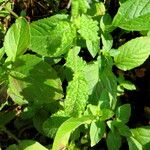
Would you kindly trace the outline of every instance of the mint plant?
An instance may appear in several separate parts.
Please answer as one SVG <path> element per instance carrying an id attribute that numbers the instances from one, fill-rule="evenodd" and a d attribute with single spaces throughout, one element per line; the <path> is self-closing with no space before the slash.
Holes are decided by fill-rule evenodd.
<path id="1" fill-rule="evenodd" d="M 57 14 L 47 18 L 37 20 L 30 23 L 23 17 L 18 17 L 15 22 L 8 30 L 5 36 L 3 46 L 0 50 L 0 59 L 1 63 L 0 74 L 1 77 L 0 84 L 1 91 L 4 86 L 7 91 L 8 96 L 12 99 L 14 103 L 20 105 L 23 109 L 20 115 L 21 119 L 31 119 L 35 128 L 43 135 L 55 139 L 50 149 L 54 150 L 67 149 L 80 149 L 78 142 L 82 144 L 84 138 L 88 147 L 93 147 L 105 138 L 108 150 L 120 150 L 123 139 L 127 140 L 130 150 L 141 150 L 146 149 L 147 145 L 150 141 L 150 127 L 146 126 L 130 129 L 127 125 L 131 115 L 131 108 L 130 104 L 122 104 L 118 97 L 124 93 L 124 89 L 131 90 L 136 90 L 135 85 L 125 79 L 124 76 L 116 76 L 113 71 L 113 67 L 115 66 L 124 71 L 130 70 L 141 65 L 146 61 L 150 54 L 149 19 L 149 14 L 150 0 L 143 1 L 131 0 L 124 1 L 120 0 L 120 6 L 117 13 L 114 18 L 109 15 L 104 1 L 71 0 L 71 14 Z M 112 33 L 116 28 L 120 28 L 124 32 L 141 31 L 145 31 L 146 35 L 135 38 L 128 41 L 117 48 L 113 48 L 113 38 Z M 7 150 L 37 149 L 42 150 L 49 149 L 50 146 L 43 146 L 35 140 L 17 140 L 18 145 L 10 145 Z M 5 125 L 17 116 L 15 113 L 2 113 L 0 116 L 0 130 L 7 132 Z M 91 60 L 87 60 L 80 54 L 83 52 L 89 53 Z M 1 104 L 1 111 L 7 103 L 6 99 Z"/>

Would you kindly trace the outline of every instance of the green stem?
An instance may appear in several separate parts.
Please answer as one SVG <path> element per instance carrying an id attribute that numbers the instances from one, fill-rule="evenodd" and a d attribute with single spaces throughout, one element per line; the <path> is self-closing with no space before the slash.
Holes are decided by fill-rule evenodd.
<path id="1" fill-rule="evenodd" d="M 19 17 L 16 13 L 11 10 L 6 6 L 3 7 L 16 18 L 20 18 Z"/>
<path id="2" fill-rule="evenodd" d="M 2 131 L 3 131 L 9 136 L 19 143 L 20 141 L 17 137 L 4 127 L 2 127 Z"/>

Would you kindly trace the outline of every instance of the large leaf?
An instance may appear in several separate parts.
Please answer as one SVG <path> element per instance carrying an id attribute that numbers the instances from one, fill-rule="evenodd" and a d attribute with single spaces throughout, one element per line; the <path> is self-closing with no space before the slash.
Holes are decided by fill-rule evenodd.
<path id="1" fill-rule="evenodd" d="M 19 142 L 19 145 L 16 145 L 14 144 L 8 147 L 7 150 L 49 150 L 42 145 L 36 141 L 30 140 L 23 140 Z"/>
<path id="2" fill-rule="evenodd" d="M 147 59 L 150 53 L 150 46 L 149 48 L 150 42 L 150 38 L 148 37 L 140 37 L 135 39 L 134 39 L 126 43 L 120 47 L 118 49 L 120 53 L 116 56 L 115 57 L 115 62 L 118 68 L 119 68 L 125 71 L 128 70 L 132 69 L 139 66 L 140 65 Z"/>
<path id="3" fill-rule="evenodd" d="M 95 146 L 102 138 L 105 132 L 105 123 L 100 121 L 96 121 L 98 122 L 92 122 L 90 128 L 90 133 L 91 147 Z"/>
<path id="4" fill-rule="evenodd" d="M 78 26 L 79 30 L 78 31 L 83 38 L 84 39 L 86 40 L 86 44 L 89 51 L 92 56 L 95 57 L 100 48 L 99 45 L 100 47 L 100 39 L 98 35 L 99 28 L 98 26 L 98 22 L 93 20 L 93 19 L 88 16 L 84 15 L 82 15 L 79 20 L 80 20 L 79 27 Z"/>
<path id="5" fill-rule="evenodd" d="M 121 4 L 121 6 L 118 11 L 118 12 L 115 17 L 113 21 L 113 25 L 116 26 L 117 26 L 126 30 L 134 30 L 138 31 L 145 30 L 150 30 L 150 0 L 129 0 Z"/>
<path id="6" fill-rule="evenodd" d="M 29 25 L 27 21 L 23 18 L 18 18 L 15 23 L 11 26 L 6 34 L 4 41 L 4 48 L 7 55 L 10 59 L 14 60 L 17 57 L 15 56 L 19 56 L 25 52 L 29 45 L 30 39 L 29 29 Z"/>
<path id="7" fill-rule="evenodd" d="M 117 119 L 121 120 L 123 123 L 127 123 L 129 120 L 131 113 L 131 108 L 130 104 L 125 104 L 119 107 L 118 108 L 116 114 Z"/>
<path id="8" fill-rule="evenodd" d="M 86 64 L 78 55 L 80 49 L 78 48 L 80 47 L 75 47 L 75 48 L 70 50 L 67 57 L 66 64 L 65 64 L 67 68 L 72 70 L 70 71 L 73 71 L 73 80 L 69 82 L 69 84 L 67 88 L 67 95 L 64 104 L 66 113 L 69 115 L 77 116 L 83 112 L 87 102 L 88 96 L 88 85 L 83 72 L 84 68 L 86 65 Z"/>
<path id="9" fill-rule="evenodd" d="M 38 103 L 49 103 L 55 100 L 62 98 L 62 91 L 60 79 L 58 78 L 56 73 L 54 69 L 45 62 L 42 59 L 32 55 L 26 55 L 19 57 L 15 62 L 12 70 L 9 77 L 9 86 L 8 93 L 15 96 L 19 97 L 29 102 Z M 15 97 L 12 97 L 15 102 L 17 100 L 13 98 Z"/>
<path id="10" fill-rule="evenodd" d="M 65 148 L 68 143 L 69 138 L 71 133 L 78 127 L 83 124 L 90 124 L 93 119 L 94 121 L 95 117 L 91 116 L 84 116 L 80 118 L 71 118 L 66 121 L 61 125 L 56 134 L 56 138 L 55 136 L 53 147 L 52 150 L 59 150 Z"/>
<path id="11" fill-rule="evenodd" d="M 42 19 L 31 23 L 30 29 L 31 35 L 31 41 L 30 46 L 31 50 L 41 55 L 46 56 L 50 56 L 55 57 L 60 56 L 68 51 L 72 45 L 74 37 L 76 36 L 75 29 L 69 22 L 70 21 L 66 18 L 69 16 L 65 15 L 56 15 L 49 18 Z"/>
<path id="12" fill-rule="evenodd" d="M 140 143 L 143 145 L 150 143 L 150 127 L 149 126 L 145 126 L 143 127 L 138 128 L 134 129 L 131 129 L 131 131 L 133 135 L 134 139 L 135 139 Z"/>

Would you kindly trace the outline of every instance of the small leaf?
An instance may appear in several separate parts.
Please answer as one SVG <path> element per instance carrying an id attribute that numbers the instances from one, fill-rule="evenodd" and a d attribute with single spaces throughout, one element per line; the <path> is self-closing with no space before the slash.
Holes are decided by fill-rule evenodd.
<path id="1" fill-rule="evenodd" d="M 121 146 L 121 137 L 117 132 L 113 132 L 111 130 L 108 134 L 107 139 L 106 138 L 108 150 L 119 150 Z"/>
<path id="2" fill-rule="evenodd" d="M 3 46 L 1 49 L 0 47 L 0 61 L 5 53 L 5 50 Z"/>
<path id="3" fill-rule="evenodd" d="M 131 108 L 130 104 L 125 104 L 119 107 L 118 108 L 116 114 L 117 119 L 121 120 L 123 123 L 127 123 L 129 120 L 131 113 Z"/>
<path id="4" fill-rule="evenodd" d="M 30 39 L 29 29 L 29 25 L 27 21 L 23 18 L 18 18 L 15 23 L 15 24 L 12 25 L 7 32 L 4 40 L 4 48 L 7 55 L 10 59 L 15 60 L 16 57 L 21 55 L 25 52 L 29 45 Z"/>
<path id="5" fill-rule="evenodd" d="M 150 30 L 150 1 L 148 0 L 127 0 L 127 1 L 122 3 L 118 11 L 118 12 L 114 18 L 112 25 L 117 26 L 126 30 L 132 30 L 139 31 L 146 30 Z"/>
<path id="6" fill-rule="evenodd" d="M 118 68 L 124 70 L 124 71 L 132 69 L 141 65 L 148 57 L 150 53 L 150 47 L 149 49 L 150 42 L 150 38 L 148 37 L 141 37 L 134 39 L 126 43 L 117 49 L 121 52 L 115 57 L 113 58 L 115 58 L 115 62 Z"/>
<path id="7" fill-rule="evenodd" d="M 78 127 L 83 124 L 89 124 L 96 118 L 93 116 L 83 116 L 80 118 L 71 118 L 66 121 L 61 125 L 56 134 L 56 137 L 55 137 L 52 150 L 59 150 L 65 148 L 68 143 L 69 138 L 71 133 L 72 132 Z"/>
<path id="8" fill-rule="evenodd" d="M 113 117 L 114 113 L 112 110 L 108 109 L 103 109 L 101 110 L 102 112 L 100 119 L 102 121 L 109 119 L 112 117 Z"/>
<path id="9" fill-rule="evenodd" d="M 95 146 L 102 138 L 105 132 L 105 123 L 100 121 L 95 121 L 97 122 L 92 122 L 90 128 L 90 133 L 91 147 Z"/>
<path id="10" fill-rule="evenodd" d="M 100 44 L 100 39 L 98 35 L 99 28 L 98 26 L 98 22 L 93 20 L 91 17 L 84 15 L 83 14 L 80 18 L 80 24 L 78 28 L 80 29 L 78 31 L 83 38 L 84 39 L 86 40 L 86 44 L 89 51 L 92 56 L 95 57 L 98 52 L 100 48 L 99 46 Z"/>

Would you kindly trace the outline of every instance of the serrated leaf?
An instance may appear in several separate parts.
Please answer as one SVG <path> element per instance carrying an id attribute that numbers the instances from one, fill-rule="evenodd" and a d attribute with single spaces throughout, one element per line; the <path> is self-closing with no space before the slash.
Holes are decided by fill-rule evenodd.
<path id="1" fill-rule="evenodd" d="M 64 102 L 65 112 L 69 115 L 73 116 L 77 116 L 83 113 L 84 110 L 87 103 L 88 97 L 88 87 L 87 83 L 85 79 L 82 75 L 83 74 L 77 73 L 76 73 L 73 78 L 73 80 L 69 82 L 69 84 L 67 88 L 67 94 L 66 98 Z"/>
<path id="2" fill-rule="evenodd" d="M 118 12 L 114 18 L 112 25 L 117 26 L 126 30 L 132 30 L 139 31 L 146 30 L 150 30 L 150 1 L 148 0 L 129 0 L 121 4 L 120 8 L 119 8 Z"/>
<path id="3" fill-rule="evenodd" d="M 65 53 L 71 48 L 73 41 L 74 37 L 75 39 L 76 33 L 75 28 L 69 23 L 68 16 L 66 15 L 56 15 L 49 18 L 42 19 L 31 23 L 30 28 L 31 36 L 30 49 L 35 52 L 41 55 L 45 56 L 58 57 Z"/>
<path id="4" fill-rule="evenodd" d="M 150 38 L 148 37 L 141 37 L 131 40 L 120 47 L 118 49 L 120 53 L 116 56 L 114 58 L 116 65 L 118 68 L 124 70 L 124 71 L 132 69 L 141 65 L 148 57 L 150 53 L 150 47 L 149 49 L 150 42 Z"/>
<path id="5" fill-rule="evenodd" d="M 130 104 L 125 104 L 119 107 L 118 108 L 116 114 L 117 119 L 121 120 L 123 123 L 127 123 L 129 120 L 131 113 L 131 108 Z"/>
<path id="6" fill-rule="evenodd" d="M 116 132 L 112 132 L 111 130 L 108 134 L 106 141 L 107 143 L 108 150 L 119 150 L 121 146 L 121 136 Z"/>
<path id="7" fill-rule="evenodd" d="M 71 133 L 72 132 L 78 127 L 83 124 L 90 124 L 93 119 L 94 121 L 95 117 L 93 116 L 83 116 L 80 118 L 71 118 L 66 121 L 61 125 L 56 134 L 56 137 L 55 137 L 53 145 L 52 150 L 59 150 L 65 148 L 68 143 L 69 138 Z"/>
<path id="8" fill-rule="evenodd" d="M 83 14 L 80 18 L 80 24 L 78 28 L 79 28 L 78 32 L 79 32 L 82 38 L 86 40 L 86 44 L 89 51 L 92 56 L 95 57 L 98 52 L 100 48 L 99 45 L 100 47 L 100 39 L 98 35 L 99 28 L 98 26 L 98 22 L 93 20 L 91 17 L 84 15 Z"/>
<path id="9" fill-rule="evenodd" d="M 149 143 L 150 143 L 150 127 L 148 126 L 144 126 L 142 127 L 129 130 L 132 132 L 134 139 L 135 139 L 140 143 L 142 144 L 140 145 L 145 145 Z"/>
<path id="10" fill-rule="evenodd" d="M 43 123 L 43 130 L 46 136 L 51 137 L 49 138 L 54 138 L 58 129 L 61 125 L 61 124 L 67 120 L 68 118 L 69 117 L 59 116 L 53 116 L 49 118 Z"/>
<path id="11" fill-rule="evenodd" d="M 72 3 L 71 6 L 72 6 L 71 11 L 72 16 L 75 17 L 79 15 L 79 14 L 86 13 L 88 8 L 89 8 L 89 4 L 88 4 L 87 0 L 72 0 L 71 3 Z"/>
<path id="12" fill-rule="evenodd" d="M 9 85 L 8 92 L 10 95 L 14 95 L 24 99 L 25 100 L 29 102 L 38 103 L 40 104 L 45 103 L 50 103 L 54 100 L 57 100 L 63 97 L 62 93 L 61 82 L 56 73 L 54 69 L 40 58 L 37 57 L 33 55 L 23 55 L 16 60 L 12 68 L 13 68 L 11 74 L 10 72 L 9 81 Z M 16 71 L 16 74 L 12 73 Z"/>
<path id="13" fill-rule="evenodd" d="M 4 48 L 7 55 L 10 59 L 15 60 L 16 57 L 21 55 L 25 52 L 29 45 L 30 40 L 29 25 L 27 21 L 23 18 L 18 18 L 15 23 L 15 24 L 12 25 L 7 32 L 5 37 L 4 40 Z"/>
<path id="14" fill-rule="evenodd" d="M 31 140 L 23 140 L 19 142 L 19 145 L 14 145 L 14 144 L 8 147 L 7 150 L 37 150 L 35 149 L 40 150 L 48 150 L 48 149 L 39 143 L 39 142 Z"/>
<path id="15" fill-rule="evenodd" d="M 90 133 L 91 147 L 95 146 L 102 138 L 105 132 L 105 123 L 100 121 L 95 121 L 97 122 L 92 122 L 90 128 Z"/>
<path id="16" fill-rule="evenodd" d="M 86 62 L 85 61 L 84 62 L 82 58 L 78 56 L 78 54 L 80 51 L 80 47 L 75 47 L 69 51 L 67 57 L 65 66 L 72 70 L 74 73 L 81 72 L 82 72 L 85 66 L 86 66 Z"/>

